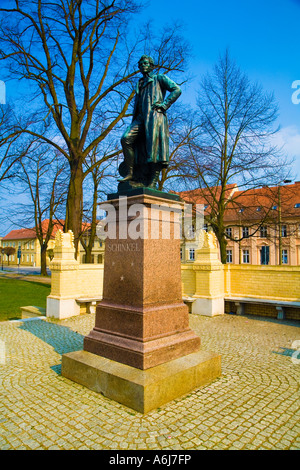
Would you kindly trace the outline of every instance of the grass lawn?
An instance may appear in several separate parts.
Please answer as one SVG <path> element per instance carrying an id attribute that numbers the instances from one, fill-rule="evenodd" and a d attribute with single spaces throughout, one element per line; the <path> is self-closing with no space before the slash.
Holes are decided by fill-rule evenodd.
<path id="1" fill-rule="evenodd" d="M 0 278 L 0 321 L 5 321 L 11 319 L 21 318 L 21 314 L 20 307 L 31 305 L 46 308 L 46 299 L 50 292 L 50 285 L 43 284 L 36 282 L 31 282 L 20 280 Z"/>

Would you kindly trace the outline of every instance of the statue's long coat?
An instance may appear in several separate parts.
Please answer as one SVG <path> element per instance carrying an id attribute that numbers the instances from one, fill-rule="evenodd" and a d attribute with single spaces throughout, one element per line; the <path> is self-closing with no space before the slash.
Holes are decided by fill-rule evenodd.
<path id="1" fill-rule="evenodd" d="M 146 83 L 141 79 L 137 85 L 134 105 L 133 122 L 137 119 L 139 113 L 142 114 L 145 127 L 145 138 L 139 140 L 136 147 L 136 157 L 137 163 L 142 164 L 148 162 L 160 163 L 165 166 L 169 160 L 169 128 L 166 113 L 160 113 L 151 108 L 156 102 L 161 103 L 165 111 L 174 103 L 181 94 L 181 90 L 179 86 L 165 75 L 150 75 Z M 170 93 L 166 96 L 167 90 Z"/>

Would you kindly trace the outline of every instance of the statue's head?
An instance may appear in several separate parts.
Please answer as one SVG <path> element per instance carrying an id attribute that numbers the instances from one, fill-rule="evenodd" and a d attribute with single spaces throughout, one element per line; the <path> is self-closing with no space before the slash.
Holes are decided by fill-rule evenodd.
<path id="1" fill-rule="evenodd" d="M 152 57 L 145 55 L 143 55 L 140 59 L 138 63 L 139 68 L 142 74 L 151 72 L 154 68 L 154 61 Z"/>

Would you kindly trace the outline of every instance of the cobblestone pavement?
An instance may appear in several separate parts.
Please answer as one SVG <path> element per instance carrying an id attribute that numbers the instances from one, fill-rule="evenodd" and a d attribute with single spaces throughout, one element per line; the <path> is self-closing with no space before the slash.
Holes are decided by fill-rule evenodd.
<path id="1" fill-rule="evenodd" d="M 84 315 L 57 322 L 40 319 L 16 322 L 4 322 L 0 324 L 0 449 L 54 449 L 173 450 L 220 449 L 300 449 L 300 402 L 299 397 L 300 361 L 293 345 L 300 339 L 300 324 L 226 315 L 212 318 L 190 315 L 191 327 L 201 336 L 202 349 L 222 353 L 222 377 L 214 382 L 145 415 L 138 413 L 62 377 L 60 373 L 61 354 L 83 348 L 83 337 L 94 327 L 94 315 Z"/>

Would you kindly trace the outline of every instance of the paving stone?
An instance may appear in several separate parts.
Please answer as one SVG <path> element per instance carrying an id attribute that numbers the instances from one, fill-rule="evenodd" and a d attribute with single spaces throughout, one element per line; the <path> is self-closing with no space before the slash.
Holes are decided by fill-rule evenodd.
<path id="1" fill-rule="evenodd" d="M 222 376 L 214 382 L 145 415 L 140 414 L 66 379 L 60 375 L 61 355 L 65 352 L 82 348 L 83 337 L 94 327 L 95 316 L 91 314 L 60 321 L 38 320 L 27 322 L 0 322 L 0 340 L 5 341 L 6 353 L 5 363 L 0 365 L 0 381 L 2 395 L 0 409 L 0 450 L 77 449 L 100 449 L 129 450 L 160 449 L 167 450 L 226 449 L 299 449 L 300 419 L 299 387 L 300 377 L 300 365 L 292 363 L 291 356 L 280 352 L 290 350 L 293 341 L 300 339 L 300 325 L 255 318 L 226 315 L 212 318 L 190 315 L 191 328 L 201 337 L 202 349 L 217 352 L 222 355 Z"/>

